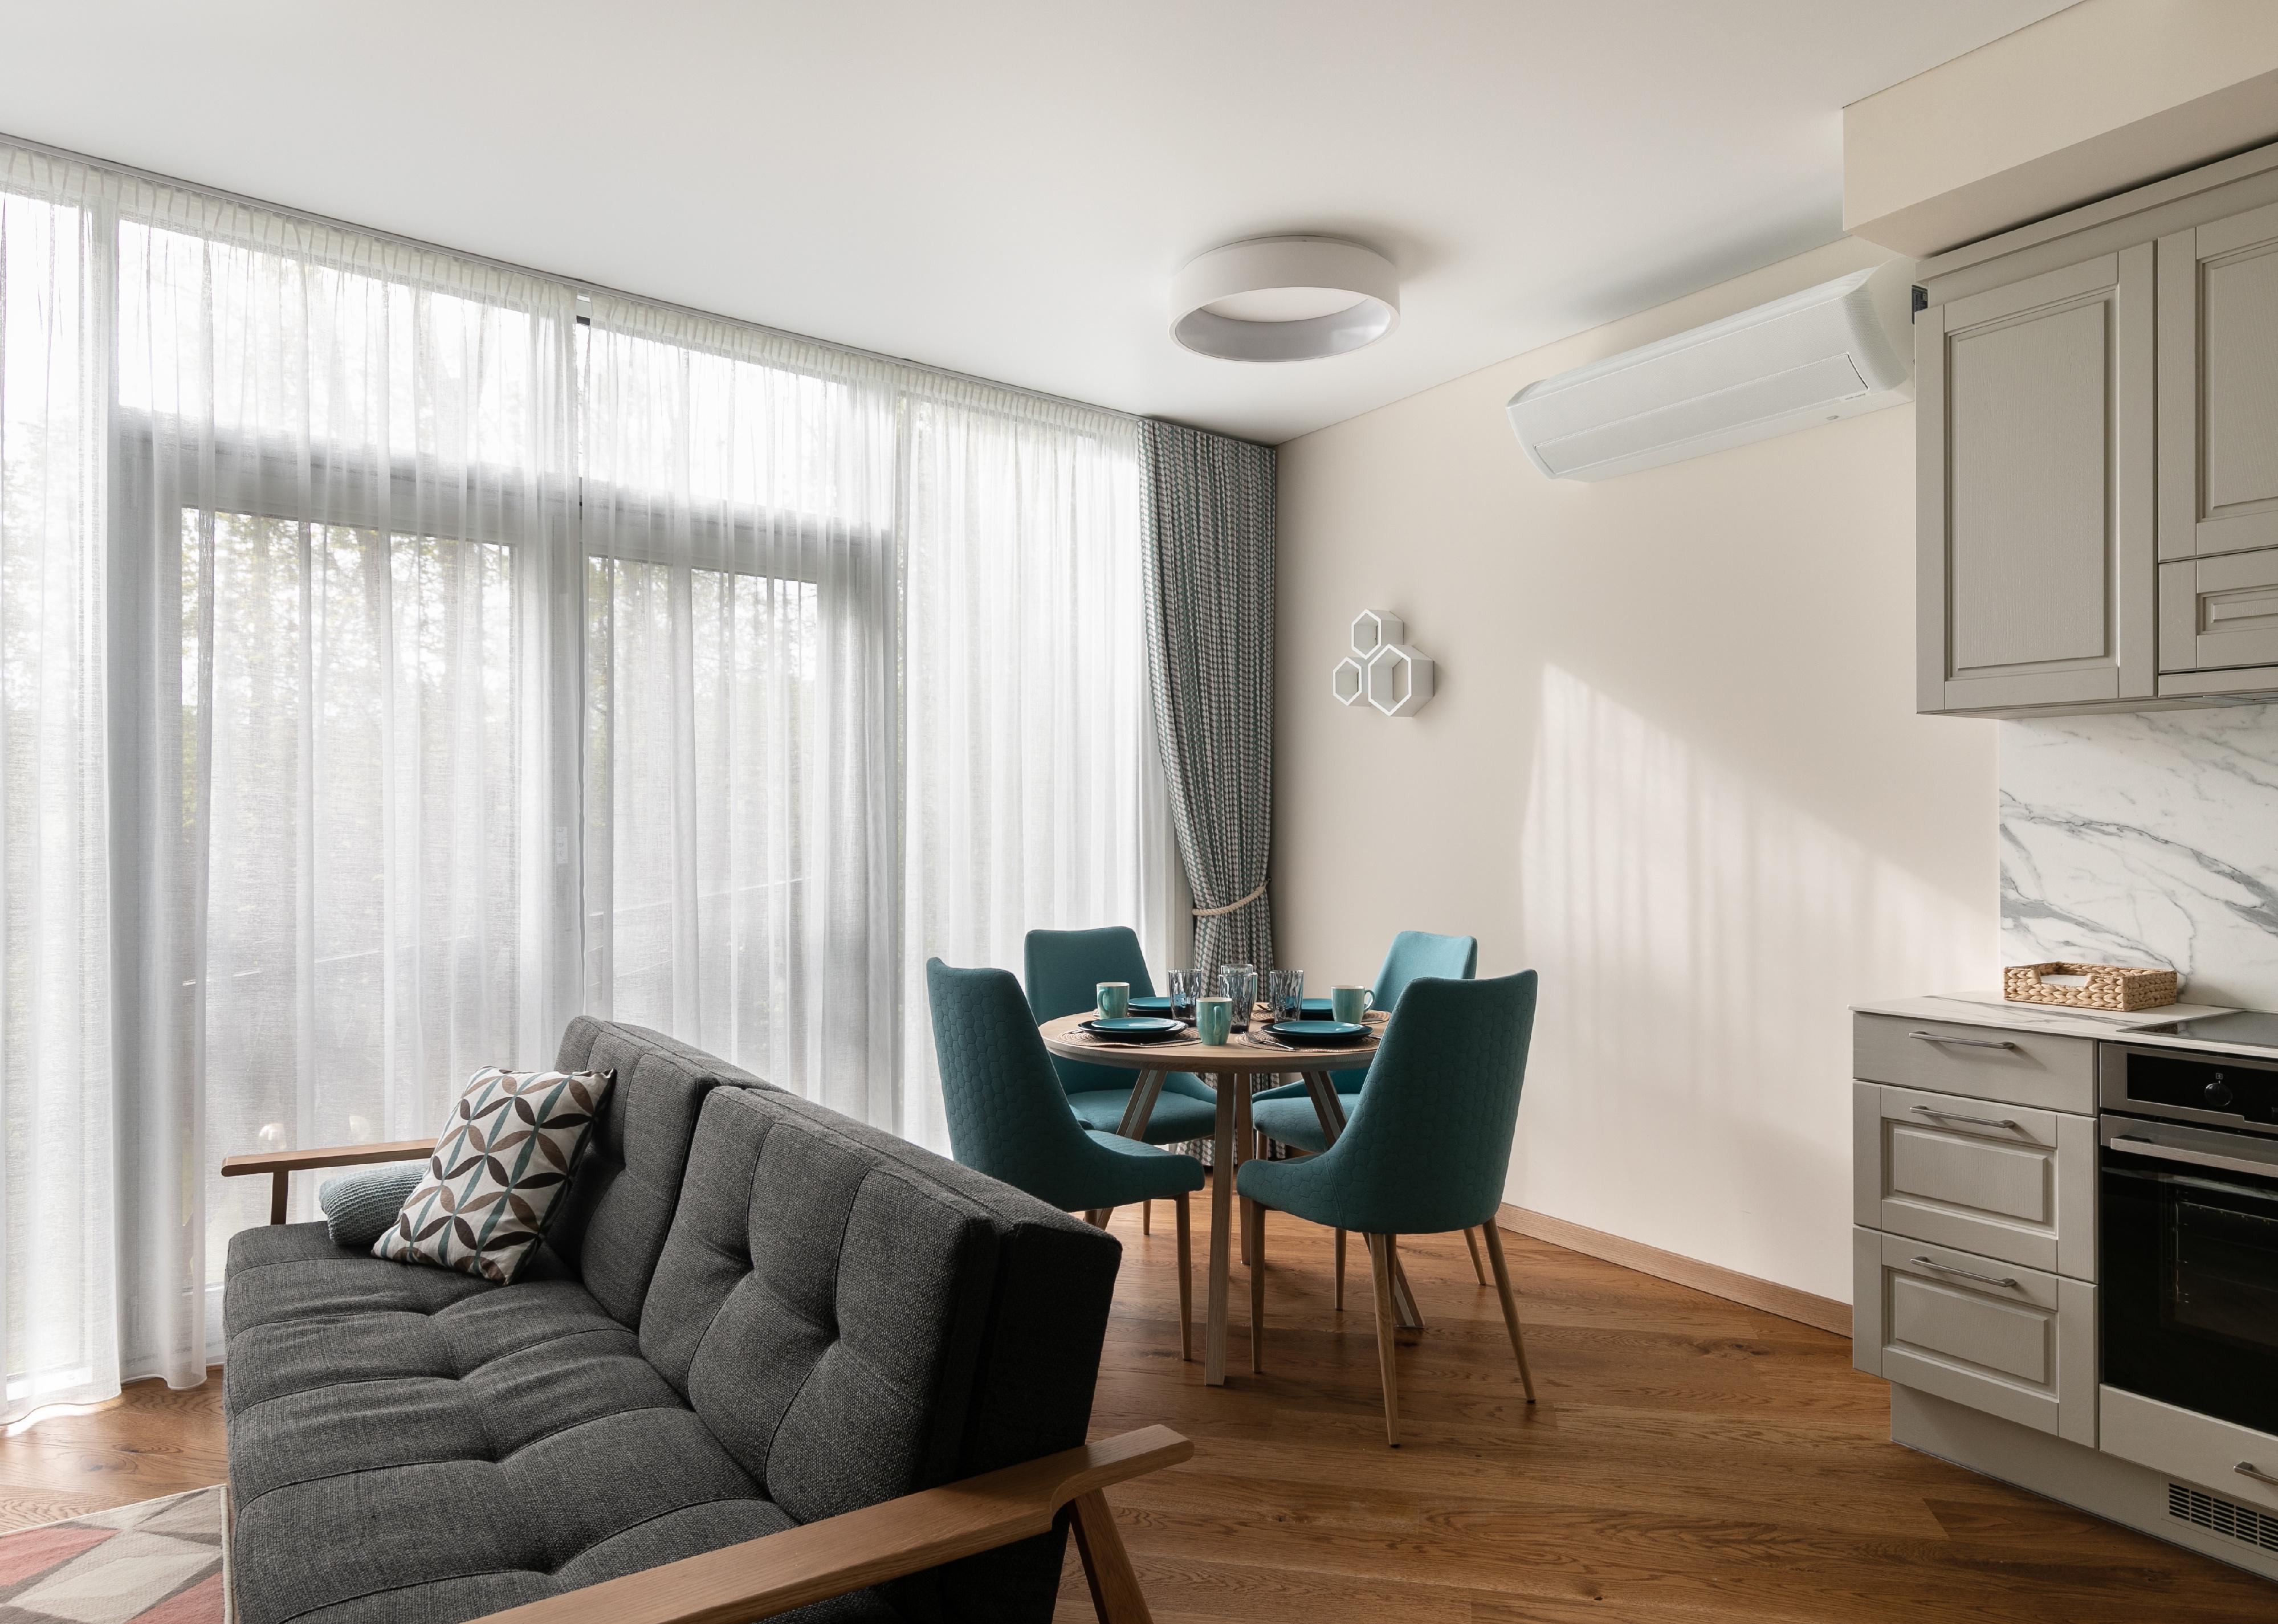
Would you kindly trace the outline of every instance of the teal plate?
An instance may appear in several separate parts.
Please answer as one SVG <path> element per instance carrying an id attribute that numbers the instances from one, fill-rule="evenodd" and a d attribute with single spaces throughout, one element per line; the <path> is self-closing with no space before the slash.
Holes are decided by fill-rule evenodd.
<path id="1" fill-rule="evenodd" d="M 1129 1008 L 1136 1014 L 1143 1015 L 1169 1016 L 1173 1010 L 1173 1002 L 1168 996 L 1132 996 L 1128 1001 Z"/>
<path id="2" fill-rule="evenodd" d="M 1124 1018 L 1096 1018 L 1082 1023 L 1082 1029 L 1100 1037 L 1127 1041 L 1160 1041 L 1171 1040 L 1183 1033 L 1187 1029 L 1183 1022 L 1160 1017 L 1128 1017 Z"/>
<path id="3" fill-rule="evenodd" d="M 1365 1025 L 1332 1020 L 1305 1019 L 1275 1022 L 1266 1029 L 1271 1035 L 1288 1042 L 1306 1047 L 1340 1046 L 1357 1042 L 1368 1035 L 1369 1029 Z"/>

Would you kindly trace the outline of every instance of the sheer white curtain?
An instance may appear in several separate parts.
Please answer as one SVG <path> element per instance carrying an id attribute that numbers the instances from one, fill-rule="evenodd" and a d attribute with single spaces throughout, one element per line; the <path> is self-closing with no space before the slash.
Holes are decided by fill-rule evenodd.
<path id="1" fill-rule="evenodd" d="M 900 1083 L 893 1063 L 895 782 L 897 390 L 886 365 L 701 317 L 596 297 L 584 354 L 587 691 L 585 885 L 588 1009 L 673 1033 L 860 1119 L 896 1127 Z"/>
<path id="2" fill-rule="evenodd" d="M 122 1221 L 131 1347 L 149 1349 L 169 1377 L 196 1380 L 210 1353 L 208 1301 L 229 1233 L 264 1217 L 262 1191 L 214 1171 L 230 1150 L 411 1137 L 432 1130 L 457 1083 L 478 1065 L 543 1059 L 577 1000 L 577 885 L 569 844 L 578 817 L 575 497 L 569 407 L 574 297 L 557 285 L 175 192 L 125 187 L 117 222 L 118 423 L 114 575 L 123 729 L 114 758 L 122 825 L 116 873 L 121 964 Z M 295 1216 L 313 1214 L 313 1180 L 302 1180 Z"/>
<path id="3" fill-rule="evenodd" d="M 927 957 L 1020 969 L 1027 929 L 1132 923 L 1160 966 L 1159 855 L 1166 848 L 1145 690 L 1137 423 L 1129 418 L 945 379 L 906 395 L 906 678 L 904 1050 L 913 1079 L 901 1129 L 918 1141 L 947 1147 L 922 972 Z"/>
<path id="4" fill-rule="evenodd" d="M 0 863 L 6 888 L 0 919 L 0 1367 L 6 1381 L 0 1415 L 108 1394 L 120 1374 L 113 1268 L 115 1249 L 106 729 L 104 485 L 107 468 L 108 351 L 103 333 L 108 222 L 99 181 L 80 168 L 0 149 Z"/>
<path id="5" fill-rule="evenodd" d="M 265 1191 L 216 1173 L 230 1152 L 420 1136 L 477 1066 L 549 1060 L 563 1021 L 582 1008 L 663 1028 L 854 1116 L 946 1149 L 921 968 L 928 954 L 1016 967 L 1028 927 L 1130 922 L 1159 950 L 1175 874 L 1143 685 L 1138 434 L 1129 419 L 629 300 L 0 143 L 0 1416 L 109 1394 L 123 1376 L 196 1383 L 218 1351 L 218 1284 L 229 1235 L 265 1217 Z"/>

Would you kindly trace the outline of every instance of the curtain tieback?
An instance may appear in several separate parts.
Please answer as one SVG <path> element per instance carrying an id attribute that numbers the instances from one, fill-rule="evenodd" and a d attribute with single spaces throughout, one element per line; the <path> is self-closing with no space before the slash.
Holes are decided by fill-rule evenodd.
<path id="1" fill-rule="evenodd" d="M 1267 882 L 1262 881 L 1255 888 L 1235 903 L 1222 907 L 1208 908 L 1196 907 L 1190 911 L 1193 917 L 1199 918 L 1223 916 L 1237 911 L 1259 899 L 1267 888 Z"/>

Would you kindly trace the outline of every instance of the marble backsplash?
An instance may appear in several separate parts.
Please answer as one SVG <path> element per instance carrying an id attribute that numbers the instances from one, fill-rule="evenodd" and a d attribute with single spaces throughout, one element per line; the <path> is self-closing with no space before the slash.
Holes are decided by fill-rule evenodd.
<path id="1" fill-rule="evenodd" d="M 2278 1010 L 2278 705 L 1999 723 L 2002 958 L 2006 964 L 2060 958 L 2170 966 L 2184 973 L 2189 1001 Z"/>

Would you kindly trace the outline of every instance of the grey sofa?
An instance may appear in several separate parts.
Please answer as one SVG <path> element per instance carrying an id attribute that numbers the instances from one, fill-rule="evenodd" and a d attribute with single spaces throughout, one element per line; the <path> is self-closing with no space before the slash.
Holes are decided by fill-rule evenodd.
<path id="1" fill-rule="evenodd" d="M 787 1616 L 831 1624 L 1049 1620 L 1072 1516 L 1106 1617 L 1142 1617 L 1124 1562 L 1097 1487 L 1185 1455 L 1189 1446 L 1161 1429 L 1083 1446 L 1119 1249 L 1113 1239 L 1003 1185 L 790 1094 L 658 1033 L 582 1018 L 565 1033 L 557 1064 L 616 1073 L 605 1113 L 541 1253 L 508 1286 L 335 1248 L 322 1224 L 276 1224 L 235 1236 L 227 1260 L 226 1378 L 233 1582 L 240 1624 L 450 1624 L 514 1609 L 520 1623 Z M 294 1170 L 422 1151 L 418 1145 L 233 1158 L 225 1171 L 269 1174 L 279 1190 Z"/>

